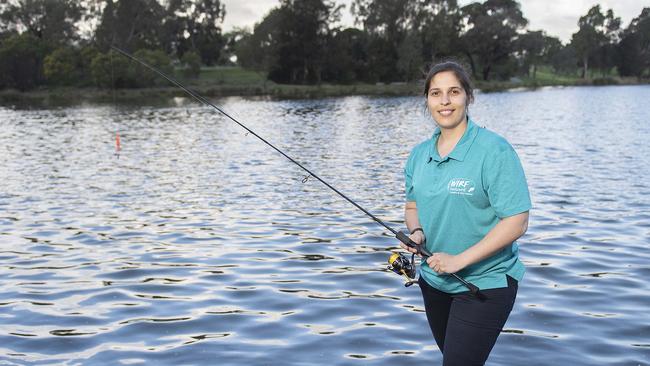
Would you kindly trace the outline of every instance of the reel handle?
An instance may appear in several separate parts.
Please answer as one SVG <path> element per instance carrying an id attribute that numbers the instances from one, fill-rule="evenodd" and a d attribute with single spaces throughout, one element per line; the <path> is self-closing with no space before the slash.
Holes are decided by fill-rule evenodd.
<path id="1" fill-rule="evenodd" d="M 432 254 L 427 248 L 414 242 L 403 232 L 400 231 L 396 233 L 396 238 L 401 242 L 408 246 L 408 247 L 416 249 L 418 254 L 422 255 L 423 259 L 429 258 Z M 450 275 L 456 279 L 469 289 L 470 293 L 483 301 L 486 297 L 481 293 L 479 288 L 473 284 L 467 281 L 461 277 L 454 273 L 450 273 Z"/>

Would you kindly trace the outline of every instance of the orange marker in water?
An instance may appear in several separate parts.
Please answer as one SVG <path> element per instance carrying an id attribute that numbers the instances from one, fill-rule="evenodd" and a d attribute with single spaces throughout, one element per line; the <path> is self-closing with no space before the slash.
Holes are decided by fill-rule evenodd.
<path id="1" fill-rule="evenodd" d="M 119 153 L 121 149 L 121 146 L 119 133 L 116 133 L 115 140 L 116 147 L 116 151 L 115 154 L 119 156 Z"/>

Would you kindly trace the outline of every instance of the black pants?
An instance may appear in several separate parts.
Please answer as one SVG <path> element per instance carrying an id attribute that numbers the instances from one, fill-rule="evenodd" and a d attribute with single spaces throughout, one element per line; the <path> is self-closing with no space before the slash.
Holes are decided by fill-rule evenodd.
<path id="1" fill-rule="evenodd" d="M 487 359 L 514 305 L 518 287 L 518 282 L 507 275 L 508 287 L 495 289 L 481 290 L 487 299 L 480 300 L 468 293 L 450 294 L 437 290 L 431 286 L 420 276 L 419 283 L 423 296 L 427 318 L 437 344 L 443 354 L 443 366 L 457 366 L 483 365 Z"/>

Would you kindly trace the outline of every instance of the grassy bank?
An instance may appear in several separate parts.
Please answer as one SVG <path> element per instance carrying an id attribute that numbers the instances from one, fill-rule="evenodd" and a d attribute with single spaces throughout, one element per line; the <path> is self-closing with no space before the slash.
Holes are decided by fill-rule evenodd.
<path id="1" fill-rule="evenodd" d="M 365 84 L 361 83 L 349 84 L 292 85 L 278 84 L 265 80 L 262 74 L 236 67 L 211 67 L 202 69 L 200 75 L 195 78 L 186 78 L 178 71 L 176 77 L 191 89 L 206 97 L 237 96 L 265 96 L 280 99 L 315 98 L 352 95 L 398 96 L 421 94 L 421 82 L 382 84 Z M 107 89 L 67 87 L 43 88 L 27 92 L 20 92 L 13 90 L 0 90 L 0 103 L 25 103 L 66 104 L 72 102 L 86 101 L 93 102 L 124 102 L 187 96 L 181 89 L 171 85 L 167 86 L 137 89 Z M 600 85 L 649 83 L 649 80 L 638 80 L 634 78 L 622 78 L 611 76 L 589 79 L 558 75 L 543 68 L 537 71 L 535 78 L 514 78 L 509 81 L 476 81 L 477 88 L 484 92 L 492 92 L 520 88 L 532 88 L 551 86 Z"/>

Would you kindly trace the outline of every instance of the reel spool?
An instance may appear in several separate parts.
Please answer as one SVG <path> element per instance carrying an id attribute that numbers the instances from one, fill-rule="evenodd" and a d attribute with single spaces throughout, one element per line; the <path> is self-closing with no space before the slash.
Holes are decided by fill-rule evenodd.
<path id="1" fill-rule="evenodd" d="M 405 256 L 401 253 L 394 253 L 389 257 L 388 262 L 389 264 L 388 269 L 397 274 L 404 276 L 406 280 L 405 287 L 408 287 L 417 282 L 415 279 L 416 273 L 416 269 L 414 261 L 415 254 L 412 254 L 411 261 Z"/>

